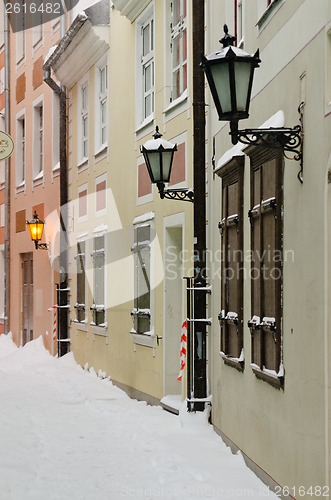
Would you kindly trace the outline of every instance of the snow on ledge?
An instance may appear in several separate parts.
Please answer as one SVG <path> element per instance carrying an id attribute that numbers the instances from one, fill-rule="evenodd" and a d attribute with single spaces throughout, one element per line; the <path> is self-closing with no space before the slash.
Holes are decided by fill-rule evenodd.
<path id="1" fill-rule="evenodd" d="M 214 170 L 214 174 L 219 170 L 226 164 L 235 156 L 243 156 L 244 154 L 243 149 L 248 145 L 238 142 L 237 144 L 225 152 L 219 160 L 215 169 Z M 257 128 L 273 128 L 284 127 L 285 120 L 283 111 L 279 110 L 261 125 Z"/>

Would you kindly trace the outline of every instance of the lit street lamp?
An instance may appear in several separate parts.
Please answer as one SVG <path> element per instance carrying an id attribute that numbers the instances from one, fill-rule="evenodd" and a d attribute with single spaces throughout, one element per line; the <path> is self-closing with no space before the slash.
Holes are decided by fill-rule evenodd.
<path id="1" fill-rule="evenodd" d="M 39 219 L 37 214 L 35 210 L 33 217 L 30 221 L 26 221 L 30 235 L 31 239 L 35 244 L 35 248 L 38 249 L 48 249 L 48 245 L 45 243 L 39 243 L 42 237 L 45 221 Z"/>

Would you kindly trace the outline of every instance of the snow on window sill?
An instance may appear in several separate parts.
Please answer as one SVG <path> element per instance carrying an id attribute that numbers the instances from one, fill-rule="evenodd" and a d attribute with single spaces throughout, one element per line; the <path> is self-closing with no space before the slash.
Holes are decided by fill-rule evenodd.
<path id="1" fill-rule="evenodd" d="M 188 93 L 187 89 L 186 89 L 181 96 L 171 102 L 169 106 L 162 112 L 165 114 L 166 114 L 174 108 L 186 101 L 188 97 Z"/>
<path id="2" fill-rule="evenodd" d="M 262 15 L 257 22 L 256 25 L 259 29 L 260 30 L 263 28 L 267 20 L 269 20 L 271 16 L 273 16 L 279 6 L 279 4 L 283 3 L 284 0 L 272 0 L 272 1 L 265 11 L 264 11 Z"/>
<path id="3" fill-rule="evenodd" d="M 230 366 L 237 369 L 238 371 L 243 372 L 244 370 L 245 363 L 244 358 L 243 356 L 240 356 L 240 358 L 235 358 L 225 354 L 225 353 L 221 351 L 220 354 L 223 359 L 225 365 Z"/>
<path id="4" fill-rule="evenodd" d="M 108 144 L 103 144 L 94 154 L 94 158 L 95 162 L 96 162 L 100 161 L 108 156 Z"/>
<path id="5" fill-rule="evenodd" d="M 137 333 L 133 327 L 130 332 L 131 335 L 133 340 L 134 346 L 139 345 L 147 347 L 153 348 L 153 356 L 155 356 L 155 351 L 154 353 L 156 341 L 154 330 L 140 334 L 142 333 Z M 135 351 L 135 346 L 134 349 Z"/>
<path id="6" fill-rule="evenodd" d="M 279 389 L 283 389 L 284 387 L 284 372 L 282 368 L 278 374 L 276 372 L 264 368 L 262 369 L 257 365 L 253 363 L 252 362 L 251 367 L 253 372 L 258 379 L 262 380 Z"/>
<path id="7" fill-rule="evenodd" d="M 81 170 L 85 170 L 88 166 L 88 159 L 89 158 L 85 157 L 79 161 L 77 165 L 77 168 L 80 173 Z"/>
<path id="8" fill-rule="evenodd" d="M 136 135 L 139 135 L 145 128 L 154 123 L 155 115 L 154 113 L 148 117 L 137 127 L 135 131 Z"/>
<path id="9" fill-rule="evenodd" d="M 16 186 L 15 190 L 16 194 L 18 194 L 24 192 L 25 194 L 26 186 L 25 181 L 22 182 L 22 183 L 17 186 Z"/>
<path id="10" fill-rule="evenodd" d="M 42 170 L 33 180 L 33 187 L 39 186 L 40 185 L 44 183 L 44 171 Z"/>

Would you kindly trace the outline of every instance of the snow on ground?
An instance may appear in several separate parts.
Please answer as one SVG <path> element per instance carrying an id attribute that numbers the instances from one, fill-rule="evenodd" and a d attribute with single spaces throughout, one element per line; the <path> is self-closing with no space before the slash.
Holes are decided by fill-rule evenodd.
<path id="1" fill-rule="evenodd" d="M 152 499 L 165 498 L 190 499 L 277 498 L 245 465 L 241 455 L 233 455 L 208 423 L 205 413 L 188 414 L 183 405 L 179 417 L 166 412 L 159 407 L 153 407 L 131 399 L 108 380 L 97 377 L 93 369 L 87 371 L 77 365 L 71 353 L 59 359 L 53 357 L 44 349 L 42 336 L 18 349 L 9 336 L 0 335 L 0 500 L 119 500 L 123 498 L 141 498 Z"/>

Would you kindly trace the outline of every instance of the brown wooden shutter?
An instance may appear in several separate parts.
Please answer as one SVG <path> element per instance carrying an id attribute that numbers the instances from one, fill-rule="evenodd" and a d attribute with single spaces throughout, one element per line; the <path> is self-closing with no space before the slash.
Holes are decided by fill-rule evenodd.
<path id="1" fill-rule="evenodd" d="M 277 151 L 270 151 L 252 148 L 249 152 L 251 159 L 251 207 L 249 213 L 251 228 L 251 253 L 252 257 L 251 270 L 251 320 L 247 323 L 250 327 L 252 336 L 252 363 L 257 366 L 259 370 L 270 370 L 278 374 L 281 366 L 282 316 L 282 224 L 283 202 L 283 165 L 281 153 Z"/>
<path id="2" fill-rule="evenodd" d="M 239 368 L 243 366 L 238 362 L 241 357 L 243 346 L 243 176 L 244 156 L 234 158 L 217 173 L 222 179 L 222 219 L 219 225 L 221 236 L 222 273 L 221 288 L 221 311 L 219 316 L 221 328 L 221 343 L 220 348 L 226 362 Z"/>

